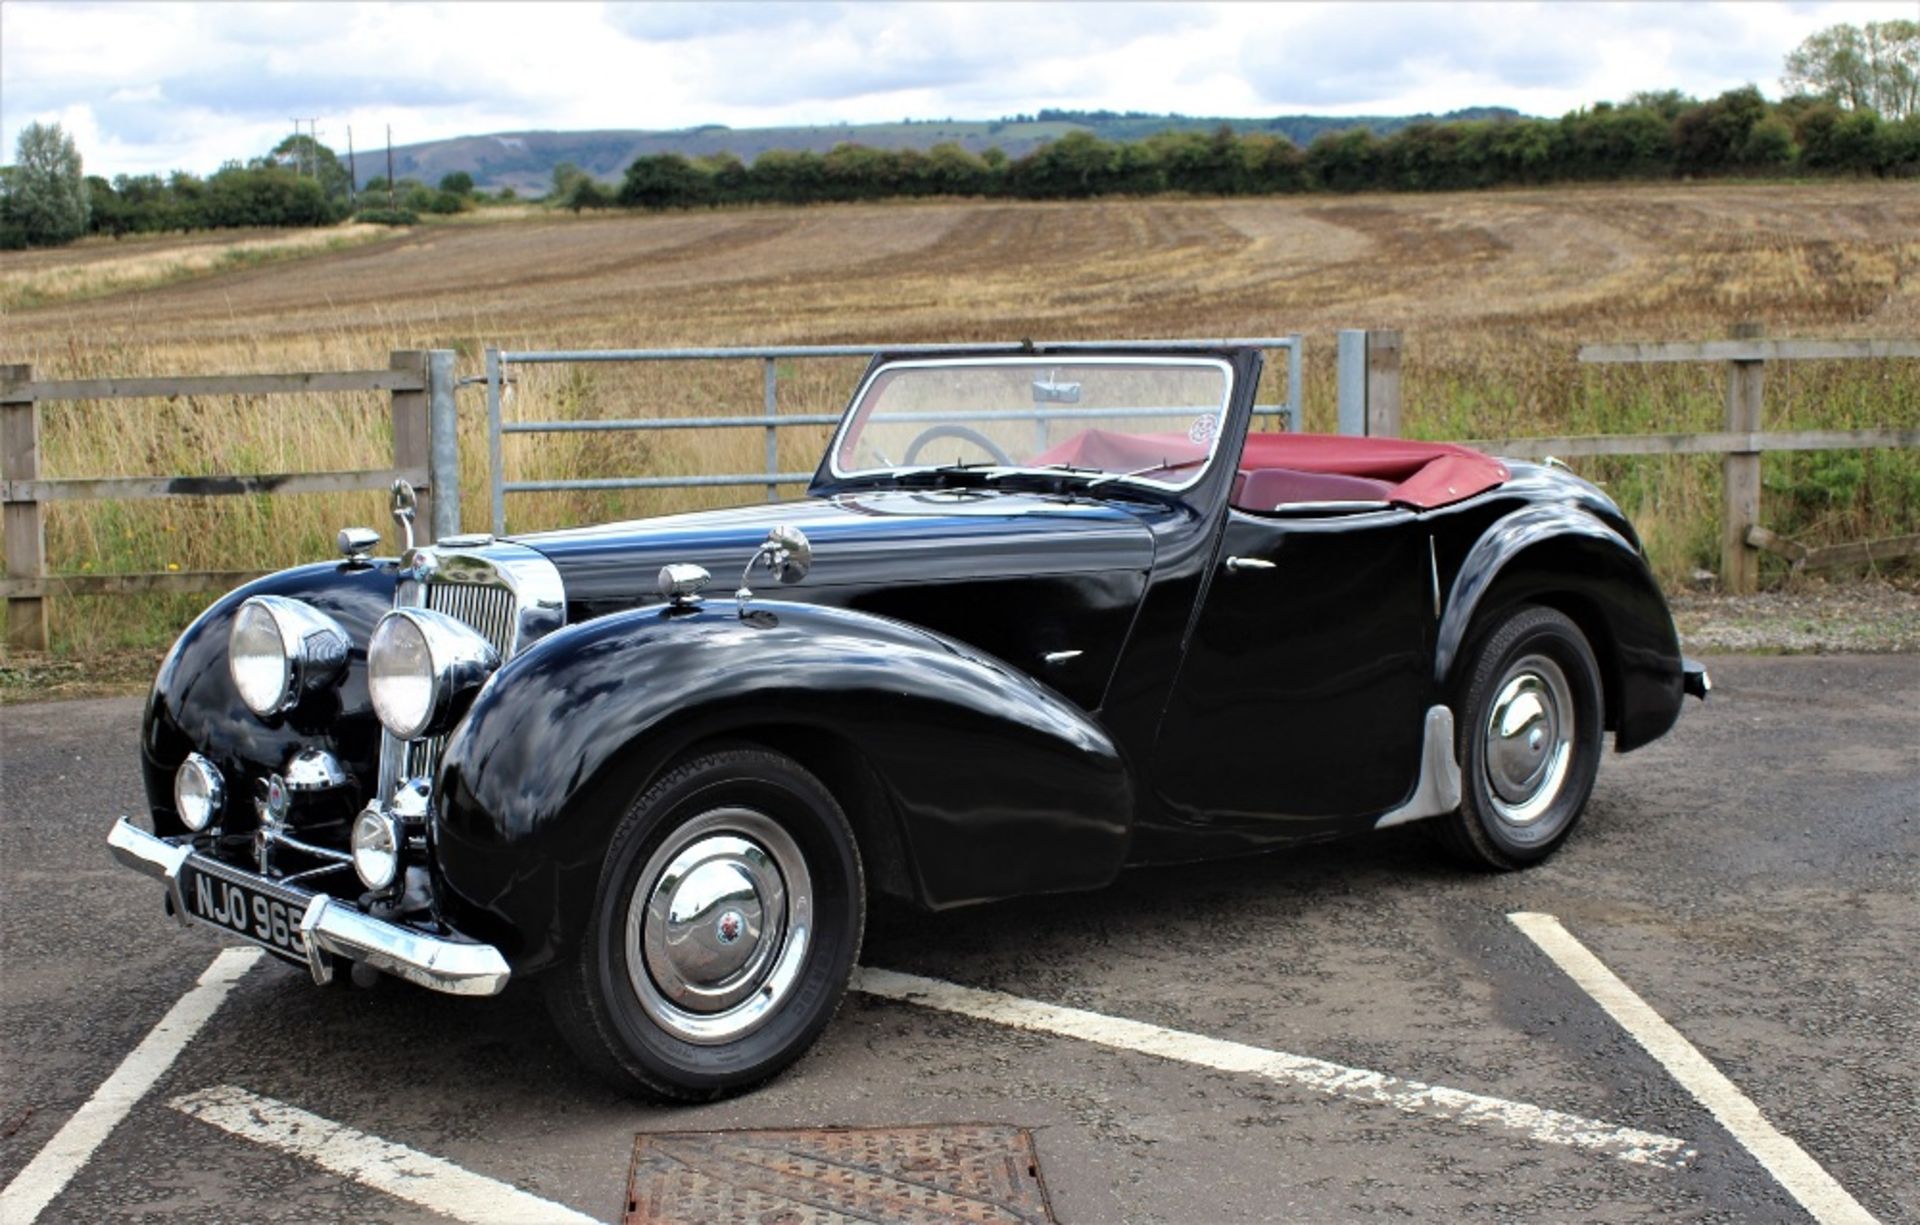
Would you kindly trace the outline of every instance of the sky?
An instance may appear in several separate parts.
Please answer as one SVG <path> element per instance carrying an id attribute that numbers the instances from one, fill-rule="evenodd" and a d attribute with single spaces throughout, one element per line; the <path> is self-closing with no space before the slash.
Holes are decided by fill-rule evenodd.
<path id="1" fill-rule="evenodd" d="M 57 121 L 75 137 L 90 174 L 207 171 L 269 150 L 301 119 L 316 118 L 320 140 L 344 152 L 349 125 L 358 149 L 376 148 L 391 123 L 395 144 L 494 131 L 773 125 L 996 117 L 1054 107 L 1231 116 L 1405 114 L 1496 104 L 1547 117 L 1644 89 L 1677 88 L 1703 98 L 1750 82 L 1777 97 L 1782 58 L 1806 36 L 1831 24 L 1914 17 L 1916 0 L 1594 3 L 1575 0 L 1499 3 L 940 3 L 888 0 L 859 3 L 98 3 L 85 0 L 0 0 L 0 133 L 7 161 L 26 123 Z"/>

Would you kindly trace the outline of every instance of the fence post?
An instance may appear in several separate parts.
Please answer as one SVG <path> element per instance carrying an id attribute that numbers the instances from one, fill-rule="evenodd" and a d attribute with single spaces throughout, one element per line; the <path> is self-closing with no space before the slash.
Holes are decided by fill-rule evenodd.
<path id="1" fill-rule="evenodd" d="M 1297 333 L 1289 335 L 1290 345 L 1288 351 L 1288 381 L 1289 431 L 1295 433 L 1303 432 L 1304 426 L 1304 413 L 1302 385 L 1303 373 L 1303 336 Z"/>
<path id="2" fill-rule="evenodd" d="M 1730 451 L 1723 457 L 1723 516 L 1721 554 L 1723 590 L 1740 595 L 1756 591 L 1758 583 L 1758 552 L 1747 543 L 1749 529 L 1758 525 L 1762 474 L 1760 453 L 1752 450 Z M 1761 431 L 1765 362 L 1759 359 L 1729 361 L 1725 422 L 1727 432 L 1752 434 Z M 1736 339 L 1759 339 L 1764 331 L 1759 323 L 1736 324 L 1731 335 Z"/>
<path id="3" fill-rule="evenodd" d="M 1358 329 L 1342 329 L 1337 334 L 1338 432 L 1343 435 L 1365 435 L 1366 429 L 1366 331 Z"/>
<path id="4" fill-rule="evenodd" d="M 1366 433 L 1371 436 L 1399 437 L 1401 433 L 1401 379 L 1400 375 L 1401 333 L 1396 330 L 1369 331 L 1366 335 Z"/>
<path id="5" fill-rule="evenodd" d="M 777 419 L 778 413 L 777 380 L 777 364 L 774 358 L 763 358 L 763 378 L 764 410 L 769 423 L 765 429 L 764 443 L 766 472 L 770 479 L 779 473 L 778 458 Z M 765 501 L 772 502 L 778 501 L 779 493 L 777 486 L 770 484 L 765 489 Z"/>
<path id="6" fill-rule="evenodd" d="M 461 530 L 461 512 L 459 487 L 457 385 L 454 367 L 455 353 L 451 349 L 429 350 L 429 399 L 430 487 L 432 494 L 432 532 L 436 539 L 459 534 Z"/>
<path id="7" fill-rule="evenodd" d="M 9 481 L 38 479 L 39 410 L 26 386 L 33 381 L 31 365 L 0 365 L 0 478 Z M 45 546 L 43 506 L 37 501 L 8 501 L 4 505 L 4 536 L 8 579 L 40 579 L 44 577 Z M 42 596 L 10 597 L 6 602 L 6 640 L 9 650 L 47 651 L 49 645 L 45 603 Z"/>
<path id="8" fill-rule="evenodd" d="M 429 467 L 431 449 L 429 392 L 424 389 L 416 391 L 395 390 L 391 394 L 391 411 L 393 442 L 393 466 L 398 469 Z M 436 538 L 434 508 L 439 503 L 438 492 L 430 483 L 427 490 L 419 491 L 415 522 L 417 531 L 428 544 Z M 430 352 L 422 350 L 392 351 L 389 369 L 419 374 L 424 382 L 430 377 Z"/>
<path id="9" fill-rule="evenodd" d="M 500 349 L 490 346 L 485 351 L 485 375 L 487 383 L 489 502 L 490 531 L 496 536 L 505 536 L 504 478 L 502 437 L 503 395 L 503 366 Z"/>

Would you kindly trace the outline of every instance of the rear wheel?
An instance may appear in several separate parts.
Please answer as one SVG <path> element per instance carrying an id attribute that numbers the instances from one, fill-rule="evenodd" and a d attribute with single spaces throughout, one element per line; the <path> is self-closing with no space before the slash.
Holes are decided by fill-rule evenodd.
<path id="1" fill-rule="evenodd" d="M 763 1081 L 799 1058 L 823 1030 L 844 996 L 864 930 L 864 886 L 858 850 L 846 818 L 826 788 L 792 759 L 756 749 L 730 749 L 692 758 L 649 787 L 630 808 L 612 838 L 587 931 L 573 959 L 548 980 L 548 1003 L 560 1031 L 588 1064 L 620 1089 L 687 1101 L 716 1097 Z"/>
<path id="2" fill-rule="evenodd" d="M 1445 842 L 1470 865 L 1509 871 L 1544 859 L 1569 835 L 1590 796 L 1603 744 L 1603 698 L 1598 667 L 1587 639 L 1570 619 L 1553 608 L 1525 605 L 1502 614 L 1478 639 L 1455 702 L 1460 715 L 1456 742 L 1462 771 L 1462 805 L 1440 827 Z"/>

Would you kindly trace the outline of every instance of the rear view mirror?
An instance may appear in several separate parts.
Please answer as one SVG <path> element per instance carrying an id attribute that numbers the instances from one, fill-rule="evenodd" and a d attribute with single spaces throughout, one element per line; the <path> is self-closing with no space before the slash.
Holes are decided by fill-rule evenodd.
<path id="1" fill-rule="evenodd" d="M 1033 399 L 1036 404 L 1050 403 L 1078 404 L 1081 399 L 1081 384 L 1077 382 L 1054 382 L 1049 379 L 1033 380 L 1032 387 Z"/>

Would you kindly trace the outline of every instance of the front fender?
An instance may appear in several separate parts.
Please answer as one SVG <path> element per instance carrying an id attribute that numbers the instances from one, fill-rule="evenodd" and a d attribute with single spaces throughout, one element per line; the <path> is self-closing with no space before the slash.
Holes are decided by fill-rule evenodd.
<path id="1" fill-rule="evenodd" d="M 363 803 L 374 784 L 381 733 L 366 692 L 365 648 L 373 626 L 392 605 L 397 573 L 392 563 L 363 566 L 335 562 L 308 565 L 265 576 L 218 599 L 185 630 L 163 660 L 147 702 L 142 729 L 142 771 L 156 833 L 184 833 L 174 813 L 173 775 L 190 751 L 207 755 L 229 781 L 226 811 L 218 816 L 225 829 L 244 830 L 253 826 L 253 787 L 240 785 L 241 780 L 258 780 L 283 769 L 292 755 L 306 748 L 323 748 L 343 762 L 361 785 Z M 339 686 L 311 697 L 293 712 L 262 720 L 241 701 L 228 670 L 228 635 L 233 615 L 247 598 L 265 593 L 301 599 L 334 618 L 351 640 L 347 666 Z"/>
<path id="2" fill-rule="evenodd" d="M 1628 751 L 1662 736 L 1677 719 L 1683 695 L 1682 661 L 1671 615 L 1658 585 L 1640 552 L 1625 536 L 1581 506 L 1555 503 L 1530 505 L 1496 521 L 1476 541 L 1456 574 L 1437 633 L 1435 681 L 1450 692 L 1465 661 L 1460 656 L 1479 617 L 1515 603 L 1534 602 L 1557 606 L 1583 626 L 1605 674 L 1609 712 L 1618 751 Z"/>
<path id="3" fill-rule="evenodd" d="M 1033 892 L 1098 886 L 1118 872 L 1131 826 L 1133 789 L 1109 735 L 1072 704 L 1026 676 L 957 642 L 890 620 L 844 609 L 763 602 L 744 618 L 727 602 L 698 610 L 650 608 L 590 621 L 543 639 L 493 676 L 447 744 L 438 780 L 435 848 L 445 909 L 461 929 L 502 945 L 521 974 L 548 964 L 571 944 L 589 914 L 611 831 L 647 783 L 696 745 L 797 729 L 850 747 L 877 780 L 891 814 L 851 813 L 857 828 L 873 817 L 893 821 L 925 903 L 940 906 Z"/>

